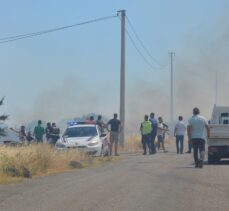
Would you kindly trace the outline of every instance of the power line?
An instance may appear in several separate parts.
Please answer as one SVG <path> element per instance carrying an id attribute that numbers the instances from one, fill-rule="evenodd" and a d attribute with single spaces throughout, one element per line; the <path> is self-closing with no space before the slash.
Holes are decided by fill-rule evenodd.
<path id="1" fill-rule="evenodd" d="M 8 37 L 0 38 L 0 44 L 11 42 L 19 40 L 33 37 L 38 36 L 45 34 L 70 28 L 83 25 L 97 22 L 113 18 L 117 17 L 117 15 L 112 15 L 114 16 L 107 16 L 91 20 L 79 23 L 74 24 L 61 27 L 49 29 L 48 30 L 44 30 L 36 32 L 24 34 L 13 36 Z"/>
<path id="2" fill-rule="evenodd" d="M 128 30 L 125 28 L 125 31 L 131 42 L 134 47 L 138 53 L 142 58 L 147 65 L 153 70 L 157 69 L 157 68 L 153 66 L 143 54 L 138 47 L 134 40 L 131 36 Z M 121 20 L 119 16 L 120 22 Z"/>
<path id="3" fill-rule="evenodd" d="M 142 53 L 138 47 L 137 46 L 130 34 L 127 29 L 125 30 L 131 42 L 135 48 L 136 50 L 148 66 L 150 66 L 151 69 L 154 70 L 156 69 L 147 59 Z"/>
<path id="4" fill-rule="evenodd" d="M 129 19 L 130 18 L 126 17 L 129 24 L 134 34 L 141 45 L 150 58 L 157 64 L 160 66 L 162 66 L 162 64 L 155 59 L 151 54 L 142 41 L 136 31 L 133 25 Z"/>

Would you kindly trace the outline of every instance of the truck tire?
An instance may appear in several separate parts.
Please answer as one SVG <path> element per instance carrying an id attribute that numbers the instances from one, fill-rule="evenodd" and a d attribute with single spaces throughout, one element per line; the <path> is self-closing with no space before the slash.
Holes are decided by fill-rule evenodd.
<path id="1" fill-rule="evenodd" d="M 208 164 L 214 164 L 217 160 L 214 155 L 212 155 L 208 154 Z"/>

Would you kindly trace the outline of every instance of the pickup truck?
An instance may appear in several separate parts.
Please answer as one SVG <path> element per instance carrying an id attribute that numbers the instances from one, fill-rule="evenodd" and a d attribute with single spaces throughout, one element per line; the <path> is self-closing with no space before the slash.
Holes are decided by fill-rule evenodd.
<path id="1" fill-rule="evenodd" d="M 208 163 L 211 164 L 215 163 L 219 161 L 223 158 L 229 158 L 229 107 L 214 106 L 210 123 L 209 125 L 210 129 L 210 136 L 208 140 Z"/>

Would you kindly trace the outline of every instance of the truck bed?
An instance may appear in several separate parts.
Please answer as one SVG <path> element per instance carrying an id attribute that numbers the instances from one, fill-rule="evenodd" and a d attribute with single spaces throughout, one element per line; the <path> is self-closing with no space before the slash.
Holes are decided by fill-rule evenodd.
<path id="1" fill-rule="evenodd" d="M 228 139 L 229 142 L 229 125 L 211 125 L 209 126 L 210 130 L 210 139 Z"/>

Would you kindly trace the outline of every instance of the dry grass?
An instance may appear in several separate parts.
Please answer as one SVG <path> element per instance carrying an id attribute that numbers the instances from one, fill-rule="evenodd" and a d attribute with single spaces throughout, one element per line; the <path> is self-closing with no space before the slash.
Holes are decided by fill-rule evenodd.
<path id="1" fill-rule="evenodd" d="M 73 168 L 69 164 L 70 161 L 76 162 L 78 166 L 74 168 L 83 168 L 90 166 L 95 166 L 108 161 L 114 160 L 114 158 L 96 158 L 89 156 L 84 153 L 74 150 L 58 151 L 48 145 L 42 144 L 38 144 L 40 145 L 35 145 L 15 147 L 9 147 L 4 146 L 0 147 L 0 184 L 6 184 L 22 180 L 24 176 L 25 178 L 24 171 L 26 169 L 30 172 L 33 177 L 72 170 Z"/>
<path id="2" fill-rule="evenodd" d="M 142 148 L 141 140 L 141 136 L 139 135 L 132 135 L 125 138 L 125 143 L 123 149 L 121 146 L 119 151 L 122 152 L 132 153 L 139 152 Z"/>
<path id="3" fill-rule="evenodd" d="M 125 142 L 125 144 L 123 148 L 120 147 L 120 152 L 129 153 L 135 153 L 141 151 L 142 151 L 142 149 L 141 136 L 139 135 L 134 135 L 126 137 Z M 169 145 L 171 142 L 171 138 L 168 136 L 166 136 L 165 141 L 165 145 Z M 157 137 L 155 140 L 155 144 L 157 144 Z"/>
<path id="4" fill-rule="evenodd" d="M 97 158 L 89 156 L 84 153 L 74 150 L 58 151 L 53 148 L 49 145 L 41 144 L 36 145 L 14 147 L 6 146 L 0 146 L 0 184 L 6 184 L 23 180 L 24 176 L 23 169 L 27 168 L 33 177 L 41 176 L 60 172 L 71 171 L 73 168 L 69 164 L 70 160 L 71 161 L 77 162 L 78 166 L 74 168 L 84 168 L 91 166 L 97 166 L 103 163 L 115 160 L 119 158 L 110 157 L 100 158 L 102 157 Z M 124 148 L 120 147 L 119 151 L 122 153 L 134 153 L 142 151 L 141 136 L 137 135 L 133 135 L 126 138 Z M 164 144 L 170 144 L 170 139 L 167 137 Z M 15 171 L 13 175 L 11 170 Z"/>

